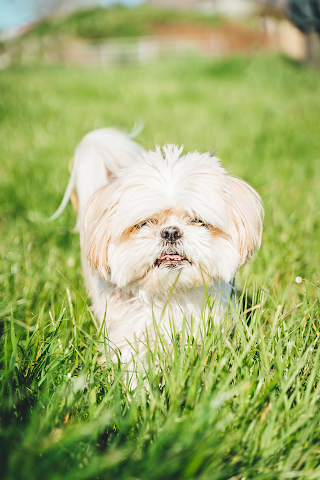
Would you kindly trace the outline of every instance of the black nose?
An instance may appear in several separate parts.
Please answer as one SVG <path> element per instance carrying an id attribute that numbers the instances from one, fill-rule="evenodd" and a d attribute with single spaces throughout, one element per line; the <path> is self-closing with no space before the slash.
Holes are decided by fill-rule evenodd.
<path id="1" fill-rule="evenodd" d="M 170 226 L 163 229 L 161 233 L 161 237 L 167 242 L 170 243 L 174 243 L 178 241 L 182 236 L 182 232 L 179 228 L 174 226 Z"/>

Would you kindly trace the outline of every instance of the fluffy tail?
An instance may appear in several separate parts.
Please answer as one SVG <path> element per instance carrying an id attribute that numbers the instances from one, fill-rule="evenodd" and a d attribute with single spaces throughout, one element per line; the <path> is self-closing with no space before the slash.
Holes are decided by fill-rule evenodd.
<path id="1" fill-rule="evenodd" d="M 127 166 L 138 158 L 145 151 L 142 147 L 131 139 L 138 135 L 141 130 L 141 124 L 129 134 L 125 134 L 113 128 L 106 128 L 93 131 L 89 133 L 84 137 L 75 150 L 74 161 L 70 179 L 60 206 L 57 210 L 47 221 L 52 221 L 59 217 L 65 208 L 69 200 L 74 188 L 76 188 L 78 196 L 78 211 L 77 228 L 82 213 L 91 195 L 98 189 L 114 180 L 118 175 L 119 171 Z"/>

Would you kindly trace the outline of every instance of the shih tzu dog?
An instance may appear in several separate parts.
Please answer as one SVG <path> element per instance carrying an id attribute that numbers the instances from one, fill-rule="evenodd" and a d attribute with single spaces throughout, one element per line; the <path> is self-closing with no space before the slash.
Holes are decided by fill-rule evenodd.
<path id="1" fill-rule="evenodd" d="M 183 147 L 169 145 L 147 152 L 127 135 L 111 128 L 96 130 L 86 135 L 76 149 L 72 174 L 62 203 L 52 220 L 60 214 L 70 197 L 78 211 L 83 270 L 94 313 L 101 324 L 105 321 L 107 339 L 120 351 L 123 362 L 130 362 L 134 348 L 143 357 L 146 335 L 150 344 L 155 333 L 155 324 L 163 334 L 169 336 L 173 323 L 175 331 L 181 330 L 184 321 L 190 324 L 196 335 L 206 310 L 207 299 L 215 297 L 214 322 L 220 322 L 232 293 L 231 282 L 240 266 L 247 262 L 261 242 L 263 211 L 259 194 L 245 182 L 228 174 L 217 158 L 205 153 L 194 152 L 183 154 Z"/>

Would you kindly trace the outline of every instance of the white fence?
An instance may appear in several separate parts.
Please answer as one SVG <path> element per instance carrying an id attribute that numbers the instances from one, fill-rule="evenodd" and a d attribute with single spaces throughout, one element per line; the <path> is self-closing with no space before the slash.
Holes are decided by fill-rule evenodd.
<path id="1" fill-rule="evenodd" d="M 176 34 L 126 38 L 90 40 L 92 41 L 76 40 L 61 36 L 56 38 L 46 37 L 39 40 L 33 39 L 27 39 L 15 44 L 6 44 L 5 50 L 0 55 L 0 68 L 5 68 L 12 63 L 30 64 L 39 62 L 51 64 L 64 63 L 96 67 L 120 64 L 147 64 L 162 58 L 174 58 L 201 55 L 212 57 L 223 56 L 236 51 L 255 51 L 258 44 L 260 50 L 273 50 L 282 51 L 295 59 L 304 59 L 306 55 L 306 38 L 292 25 L 286 21 L 277 21 L 266 18 L 264 24 L 264 28 L 258 33 L 248 33 L 239 30 L 227 31 L 219 28 L 212 32 L 196 33 L 191 33 L 187 35 Z"/>
<path id="2" fill-rule="evenodd" d="M 218 56 L 229 53 L 230 48 L 228 40 L 213 34 L 206 33 L 183 37 L 179 35 L 163 35 L 148 37 L 141 37 L 109 39 L 103 39 L 88 41 L 77 41 L 61 37 L 57 39 L 47 38 L 39 40 L 23 40 L 20 45 L 8 46 L 2 58 L 4 67 L 11 63 L 17 63 L 28 64 L 37 62 L 75 64 L 90 66 L 105 66 L 117 64 L 145 64 L 163 58 L 171 57 L 175 58 L 195 55 Z M 1 67 L 1 55 L 0 57 L 0 69 Z"/>

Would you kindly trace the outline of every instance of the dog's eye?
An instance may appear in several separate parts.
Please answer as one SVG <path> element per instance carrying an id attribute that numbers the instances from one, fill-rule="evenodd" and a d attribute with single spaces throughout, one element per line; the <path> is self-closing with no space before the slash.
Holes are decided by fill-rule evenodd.
<path id="1" fill-rule="evenodd" d="M 138 229 L 140 229 L 148 224 L 148 222 L 142 222 L 144 223 L 137 224 L 136 227 Z"/>
<path id="2" fill-rule="evenodd" d="M 209 225 L 200 219 L 195 218 L 191 220 L 191 224 L 197 224 L 197 225 L 206 227 Z"/>
<path id="3" fill-rule="evenodd" d="M 135 225 L 136 228 L 139 229 L 143 228 L 144 227 L 150 225 L 158 223 L 156 219 L 150 219 Z"/>

